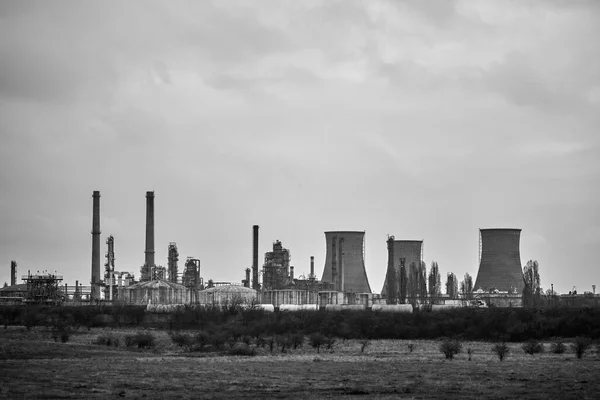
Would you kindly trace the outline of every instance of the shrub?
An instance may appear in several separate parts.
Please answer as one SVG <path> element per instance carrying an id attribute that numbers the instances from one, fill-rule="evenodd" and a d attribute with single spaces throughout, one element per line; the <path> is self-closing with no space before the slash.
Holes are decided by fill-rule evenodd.
<path id="1" fill-rule="evenodd" d="M 293 334 L 291 338 L 291 342 L 294 350 L 303 346 L 304 342 L 304 335 L 300 334 Z"/>
<path id="2" fill-rule="evenodd" d="M 408 344 L 407 345 L 408 350 L 411 354 L 414 351 L 415 347 L 416 346 L 412 343 L 410 343 Z"/>
<path id="3" fill-rule="evenodd" d="M 227 336 L 222 332 L 218 332 L 213 335 L 209 337 L 210 344 L 213 346 L 217 349 L 223 349 L 228 340 Z"/>
<path id="4" fill-rule="evenodd" d="M 444 339 L 440 345 L 439 350 L 444 354 L 446 359 L 453 359 L 454 355 L 459 354 L 462 350 L 462 344 L 458 340 L 448 339 Z"/>
<path id="5" fill-rule="evenodd" d="M 244 335 L 241 337 L 241 341 L 248 346 L 250 346 L 251 345 L 253 341 L 251 336 L 248 335 Z"/>
<path id="6" fill-rule="evenodd" d="M 120 343 L 120 339 L 111 333 L 106 333 L 98 335 L 98 336 L 94 342 L 94 344 L 98 345 L 111 346 L 118 347 Z"/>
<path id="7" fill-rule="evenodd" d="M 472 361 L 472 356 L 474 353 L 474 351 L 470 348 L 467 349 L 468 359 L 470 361 Z"/>
<path id="8" fill-rule="evenodd" d="M 544 348 L 543 344 L 538 341 L 534 339 L 531 339 L 523 344 L 522 347 L 523 351 L 528 354 L 532 355 L 544 352 Z"/>
<path id="9" fill-rule="evenodd" d="M 183 347 L 189 349 L 193 346 L 195 342 L 195 338 L 191 335 L 186 333 L 180 332 L 170 332 L 169 334 L 172 341 L 172 342 L 180 347 Z"/>
<path id="10" fill-rule="evenodd" d="M 330 337 L 327 337 L 324 344 L 328 350 L 333 350 L 334 345 L 336 341 L 336 339 L 332 336 L 328 336 Z"/>
<path id="11" fill-rule="evenodd" d="M 562 354 L 566 351 L 566 347 L 562 340 L 556 339 L 551 345 L 551 352 L 555 354 Z"/>
<path id="12" fill-rule="evenodd" d="M 504 361 L 502 360 L 507 356 L 510 351 L 509 347 L 508 346 L 505 342 L 495 344 L 492 348 L 492 352 L 494 353 L 499 357 L 500 361 Z"/>
<path id="13" fill-rule="evenodd" d="M 201 351 L 205 348 L 204 347 L 210 344 L 211 344 L 211 338 L 209 334 L 207 332 L 203 331 L 198 331 L 194 336 L 194 342 L 200 351 Z"/>
<path id="14" fill-rule="evenodd" d="M 274 349 L 275 341 L 275 337 L 271 336 L 269 336 L 266 340 L 266 342 L 269 346 L 270 352 L 272 353 Z"/>
<path id="15" fill-rule="evenodd" d="M 275 339 L 278 345 L 281 349 L 281 353 L 283 353 L 287 351 L 285 350 L 293 346 L 293 335 L 277 335 Z"/>
<path id="16" fill-rule="evenodd" d="M 321 346 L 324 345 L 327 339 L 323 334 L 319 333 L 312 333 L 309 340 L 312 347 L 316 349 L 318 354 L 320 351 Z"/>
<path id="17" fill-rule="evenodd" d="M 255 356 L 256 354 L 256 350 L 248 345 L 244 343 L 238 343 L 233 347 L 228 350 L 228 354 L 230 355 L 241 356 Z"/>
<path id="18" fill-rule="evenodd" d="M 129 335 L 125 336 L 125 343 L 127 347 L 132 347 L 137 345 L 138 348 L 153 348 L 155 345 L 155 339 L 154 335 L 149 332 L 139 332 L 133 335 Z"/>
<path id="19" fill-rule="evenodd" d="M 71 332 L 70 331 L 70 327 L 67 325 L 57 325 L 59 326 L 54 326 L 52 329 L 52 337 L 57 343 L 59 339 L 60 339 L 62 343 L 66 343 L 69 341 Z"/>
<path id="20" fill-rule="evenodd" d="M 579 336 L 580 337 L 576 337 L 573 343 L 571 343 L 571 348 L 578 358 L 582 358 L 586 351 L 587 351 L 591 344 L 591 340 L 587 337 Z"/>
<path id="21" fill-rule="evenodd" d="M 364 353 L 364 351 L 370 344 L 370 340 L 366 339 L 362 339 L 364 340 L 360 340 L 359 342 L 361 346 L 361 353 Z"/>

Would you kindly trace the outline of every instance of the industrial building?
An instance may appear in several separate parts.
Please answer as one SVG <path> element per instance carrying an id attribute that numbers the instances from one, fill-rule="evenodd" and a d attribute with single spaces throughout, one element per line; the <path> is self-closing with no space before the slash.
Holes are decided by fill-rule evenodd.
<path id="1" fill-rule="evenodd" d="M 293 280 L 293 267 L 290 267 L 290 261 L 291 257 L 289 250 L 283 247 L 282 243 L 278 239 L 273 243 L 273 247 L 272 251 L 265 253 L 265 256 L 263 268 L 263 278 L 262 289 L 265 290 L 282 289 L 290 285 Z M 292 269 L 292 273 L 290 276 L 290 268 Z"/>

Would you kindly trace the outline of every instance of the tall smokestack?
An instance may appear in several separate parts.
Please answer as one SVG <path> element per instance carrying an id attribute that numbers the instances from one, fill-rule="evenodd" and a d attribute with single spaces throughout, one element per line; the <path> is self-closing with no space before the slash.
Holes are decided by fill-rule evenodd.
<path id="1" fill-rule="evenodd" d="M 310 259 L 310 279 L 314 279 L 315 278 L 314 271 L 314 256 L 311 256 Z"/>
<path id="2" fill-rule="evenodd" d="M 145 252 L 146 276 L 142 276 L 142 280 L 150 280 L 151 272 L 155 265 L 154 233 L 154 191 L 147 191 L 146 196 L 146 225 Z"/>
<path id="3" fill-rule="evenodd" d="M 293 282 L 294 278 L 294 267 L 292 266 L 290 266 L 290 278 Z"/>
<path id="4" fill-rule="evenodd" d="M 100 247 L 100 191 L 93 191 L 93 210 L 92 235 L 92 260 L 91 283 L 91 300 L 100 299 L 100 266 L 101 262 Z"/>
<path id="5" fill-rule="evenodd" d="M 259 226 L 254 224 L 253 229 L 253 258 L 252 271 L 253 275 L 252 280 L 252 288 L 256 290 L 260 290 L 260 285 L 258 281 L 258 250 L 259 230 Z"/>
<path id="6" fill-rule="evenodd" d="M 17 278 L 17 262 L 13 260 L 12 262 L 11 260 L 11 286 L 17 285 L 16 284 Z"/>
<path id="7" fill-rule="evenodd" d="M 387 286 L 387 293 L 382 292 L 383 295 L 387 295 L 387 304 L 396 304 L 396 295 L 398 292 L 398 286 L 396 276 L 396 272 L 394 268 L 394 236 L 389 236 L 387 241 L 388 255 L 388 263 L 386 280 Z"/>

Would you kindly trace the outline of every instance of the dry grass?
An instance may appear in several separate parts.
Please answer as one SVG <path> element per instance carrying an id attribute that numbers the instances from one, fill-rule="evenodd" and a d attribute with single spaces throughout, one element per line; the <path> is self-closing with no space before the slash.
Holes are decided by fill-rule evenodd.
<path id="1" fill-rule="evenodd" d="M 362 354 L 361 344 L 358 340 L 337 341 L 332 352 L 323 348 L 320 354 L 307 345 L 283 354 L 275 351 L 271 356 L 268 347 L 257 349 L 258 355 L 253 357 L 228 356 L 217 353 L 188 353 L 172 343 L 165 331 L 152 331 L 158 341 L 155 349 L 145 350 L 99 346 L 91 343 L 106 330 L 96 329 L 75 332 L 68 343 L 55 343 L 49 331 L 37 328 L 28 333 L 24 328 L 0 329 L 0 398 L 105 398 L 116 397 L 158 399 L 167 398 L 292 398 L 315 399 L 336 397 L 369 399 L 426 398 L 438 399 L 523 398 L 539 399 L 554 398 L 594 399 L 600 390 L 600 383 L 596 377 L 600 372 L 600 357 L 595 352 L 580 360 L 571 352 L 559 355 L 547 353 L 532 357 L 522 352 L 520 343 L 510 343 L 511 351 L 502 364 L 491 351 L 492 344 L 485 342 L 464 342 L 463 347 L 473 349 L 473 360 L 469 362 L 466 352 L 456 355 L 453 361 L 446 360 L 439 350 L 439 341 L 411 341 L 416 345 L 413 352 L 408 352 L 407 341 L 392 340 L 372 341 Z M 120 338 L 134 330 L 116 330 L 110 332 Z"/>

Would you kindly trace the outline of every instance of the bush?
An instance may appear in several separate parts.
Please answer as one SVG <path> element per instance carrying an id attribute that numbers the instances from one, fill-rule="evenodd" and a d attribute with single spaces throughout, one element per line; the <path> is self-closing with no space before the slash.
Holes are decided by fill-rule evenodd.
<path id="1" fill-rule="evenodd" d="M 543 344 L 533 338 L 522 345 L 522 348 L 525 353 L 532 355 L 544 352 L 544 348 Z"/>
<path id="2" fill-rule="evenodd" d="M 585 353 L 591 345 L 591 341 L 589 338 L 580 336 L 581 337 L 576 337 L 573 343 L 571 343 L 571 348 L 578 358 L 582 358 Z"/>
<path id="3" fill-rule="evenodd" d="M 316 349 L 318 354 L 320 351 L 321 346 L 324 345 L 327 339 L 323 334 L 319 333 L 312 333 L 309 340 L 312 347 Z"/>
<path id="4" fill-rule="evenodd" d="M 499 357 L 500 361 L 504 361 L 502 360 L 507 356 L 510 351 L 508 345 L 504 342 L 500 343 L 496 343 L 492 348 L 492 352 L 496 354 Z"/>
<path id="5" fill-rule="evenodd" d="M 291 342 L 294 350 L 295 350 L 302 347 L 304 343 L 304 335 L 300 334 L 293 334 L 291 338 Z"/>
<path id="6" fill-rule="evenodd" d="M 467 352 L 468 356 L 468 360 L 471 361 L 472 361 L 472 356 L 474 353 L 474 351 L 470 348 L 468 348 Z"/>
<path id="7" fill-rule="evenodd" d="M 459 354 L 462 350 L 462 344 L 458 340 L 444 339 L 440 345 L 439 350 L 444 354 L 446 359 L 453 359 L 454 355 Z"/>
<path id="8" fill-rule="evenodd" d="M 364 340 L 360 340 L 359 342 L 361 346 L 361 353 L 364 353 L 364 351 L 370 344 L 370 340 L 366 339 L 362 339 Z"/>
<path id="9" fill-rule="evenodd" d="M 328 336 L 330 337 L 327 337 L 324 344 L 328 350 L 333 350 L 333 348 L 335 344 L 336 340 L 333 336 Z"/>
<path id="10" fill-rule="evenodd" d="M 255 356 L 256 354 L 256 350 L 248 345 L 244 343 L 239 343 L 229 349 L 228 353 L 229 355 L 242 356 Z"/>
<path id="11" fill-rule="evenodd" d="M 410 343 L 408 344 L 407 345 L 408 350 L 411 354 L 414 351 L 415 347 L 416 346 L 412 343 Z"/>
<path id="12" fill-rule="evenodd" d="M 275 339 L 278 345 L 281 349 L 281 353 L 285 353 L 287 348 L 288 349 L 293 346 L 293 335 L 277 335 Z"/>
<path id="13" fill-rule="evenodd" d="M 153 348 L 155 345 L 155 339 L 154 335 L 148 332 L 139 332 L 134 335 L 129 335 L 125 336 L 125 345 L 128 347 L 132 347 L 137 345 L 138 348 Z"/>
<path id="14" fill-rule="evenodd" d="M 207 332 L 203 331 L 199 331 L 195 334 L 194 338 L 194 342 L 200 351 L 201 351 L 205 348 L 204 347 L 210 344 L 211 344 L 211 338 L 209 334 Z"/>
<path id="15" fill-rule="evenodd" d="M 66 325 L 58 324 L 60 325 L 55 325 L 52 329 L 52 337 L 56 343 L 60 339 L 62 343 L 66 343 L 68 342 L 70 338 L 71 330 L 70 326 Z"/>
<path id="16" fill-rule="evenodd" d="M 114 335 L 110 333 L 106 333 L 104 334 L 100 334 L 96 339 L 94 343 L 94 344 L 107 346 L 109 347 L 111 346 L 118 347 L 120 343 L 120 339 Z"/>
<path id="17" fill-rule="evenodd" d="M 555 354 L 562 354 L 566 351 L 566 347 L 564 343 L 560 340 L 556 339 L 551 345 L 551 352 Z"/>
<path id="18" fill-rule="evenodd" d="M 172 342 L 180 347 L 189 349 L 194 345 L 195 341 L 193 336 L 189 334 L 181 332 L 170 332 L 169 334 L 172 341 Z"/>

